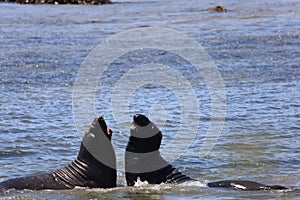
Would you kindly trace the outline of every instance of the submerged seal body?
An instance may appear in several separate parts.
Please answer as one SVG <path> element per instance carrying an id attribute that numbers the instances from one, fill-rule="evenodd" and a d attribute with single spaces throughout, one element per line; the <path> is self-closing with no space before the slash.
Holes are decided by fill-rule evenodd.
<path id="1" fill-rule="evenodd" d="M 179 171 L 162 158 L 159 152 L 162 136 L 162 134 L 158 128 L 145 116 L 137 113 L 133 118 L 133 122 L 130 131 L 131 134 L 126 148 L 125 159 L 125 172 L 127 184 L 129 186 L 133 186 L 138 180 L 142 181 L 146 181 L 150 184 L 171 183 L 180 183 L 192 181 L 198 181 L 185 175 Z M 232 188 L 244 190 L 259 190 L 282 189 L 286 189 L 288 188 L 278 185 L 267 185 L 251 181 L 239 180 L 225 180 L 221 181 L 211 182 L 207 183 L 207 187 L 213 187 Z"/>
<path id="2" fill-rule="evenodd" d="M 116 180 L 117 178 L 115 166 L 108 166 L 99 161 L 88 149 L 87 142 L 85 143 L 83 138 L 77 158 L 68 165 L 64 167 L 40 174 L 6 180 L 0 183 L 0 190 L 4 191 L 8 189 L 19 189 L 17 190 L 26 189 L 36 190 L 49 189 L 57 190 L 66 189 L 71 189 L 77 186 L 79 187 L 100 188 L 111 188 L 116 186 Z M 109 152 L 113 165 L 116 165 L 116 160 L 113 148 L 110 142 L 112 134 L 111 129 L 107 127 L 103 117 L 96 117 L 92 123 L 88 131 L 85 133 L 84 138 L 90 138 L 96 142 L 104 137 L 108 139 L 109 143 L 103 150 L 105 152 Z"/>

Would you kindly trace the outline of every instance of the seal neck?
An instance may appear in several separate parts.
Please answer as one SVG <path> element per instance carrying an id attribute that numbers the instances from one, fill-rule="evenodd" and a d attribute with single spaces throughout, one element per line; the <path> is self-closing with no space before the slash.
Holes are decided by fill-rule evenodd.
<path id="1" fill-rule="evenodd" d="M 158 133 L 151 137 L 147 138 L 139 138 L 134 136 L 130 136 L 129 139 L 126 149 L 126 151 L 132 152 L 135 153 L 147 153 L 160 150 L 159 149 L 161 144 L 162 136 L 161 132 L 158 132 Z"/>

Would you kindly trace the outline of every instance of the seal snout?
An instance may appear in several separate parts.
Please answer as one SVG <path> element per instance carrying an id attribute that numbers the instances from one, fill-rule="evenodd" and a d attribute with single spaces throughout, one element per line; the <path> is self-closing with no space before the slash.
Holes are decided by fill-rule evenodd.
<path id="1" fill-rule="evenodd" d="M 107 125 L 103 117 L 102 116 L 98 116 L 98 118 L 97 116 L 98 122 L 102 130 L 107 137 L 111 140 L 111 137 L 113 132 L 111 128 L 107 126 Z"/>
<path id="2" fill-rule="evenodd" d="M 146 126 L 150 124 L 150 120 L 144 115 L 140 114 L 135 114 L 133 118 L 133 121 L 139 126 Z"/>

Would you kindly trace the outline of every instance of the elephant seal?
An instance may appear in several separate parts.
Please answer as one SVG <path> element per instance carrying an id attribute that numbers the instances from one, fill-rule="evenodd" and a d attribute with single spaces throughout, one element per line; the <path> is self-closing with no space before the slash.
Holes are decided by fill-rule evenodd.
<path id="1" fill-rule="evenodd" d="M 133 122 L 131 126 L 130 132 L 131 134 L 126 148 L 125 157 L 125 174 L 128 187 L 129 186 L 133 186 L 138 180 L 142 181 L 146 181 L 150 184 L 171 183 L 181 183 L 194 180 L 187 176 L 186 176 L 179 171 L 162 158 L 159 150 L 162 138 L 162 134 L 158 128 L 144 115 L 136 114 L 133 118 Z"/>
<path id="2" fill-rule="evenodd" d="M 162 138 L 162 133 L 147 117 L 141 114 L 134 115 L 130 131 L 131 134 L 126 148 L 125 159 L 125 172 L 127 184 L 129 186 L 133 186 L 138 180 L 142 181 L 146 181 L 150 184 L 170 183 L 174 183 L 176 184 L 185 182 L 198 181 L 185 175 L 176 169 L 160 156 L 159 150 Z M 239 180 L 226 180 L 224 181 L 208 182 L 207 187 L 213 187 L 232 188 L 244 190 L 272 190 L 270 189 L 279 190 L 286 189 L 288 188 L 278 185 L 267 185 L 251 181 Z"/>
<path id="3" fill-rule="evenodd" d="M 87 132 L 84 135 L 77 158 L 68 165 L 64 167 L 40 174 L 6 180 L 0 183 L 0 191 L 4 192 L 9 189 L 15 189 L 20 190 L 24 189 L 37 190 L 49 189 L 56 190 L 60 190 L 71 189 L 77 186 L 79 187 L 100 188 L 111 188 L 116 186 L 116 181 L 117 177 L 116 172 L 116 159 L 113 148 L 111 143 L 112 131 L 106 124 L 103 117 L 99 116 L 100 117 L 95 117 Z M 88 150 L 90 146 L 86 146 L 90 142 L 85 142 L 86 138 L 90 138 L 99 144 L 101 137 L 108 140 L 109 144 L 101 151 L 111 154 L 109 156 L 114 166 L 108 166 L 96 159 L 92 153 Z"/>

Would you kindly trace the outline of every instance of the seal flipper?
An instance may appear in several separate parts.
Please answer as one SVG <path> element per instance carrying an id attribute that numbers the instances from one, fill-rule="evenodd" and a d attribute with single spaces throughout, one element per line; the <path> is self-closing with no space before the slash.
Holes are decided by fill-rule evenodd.
<path id="1" fill-rule="evenodd" d="M 11 179 L 4 181 L 0 183 L 0 189 L 1 193 L 9 189 L 29 189 L 34 190 L 51 189 L 55 190 L 66 189 L 71 189 L 76 186 L 87 187 L 95 187 L 108 188 L 116 186 L 116 167 L 109 167 L 99 161 L 90 153 L 82 142 L 79 153 L 76 159 L 68 165 L 64 167 L 44 173 L 30 176 Z M 103 117 L 96 117 L 93 122 L 86 134 L 94 134 L 97 139 L 97 134 L 104 133 L 109 140 L 111 140 L 111 134 L 109 134 L 106 124 Z M 111 156 L 110 154 L 112 160 L 116 160 L 115 156 L 112 145 L 108 147 L 112 149 L 109 150 L 104 152 L 113 152 Z M 95 128 L 100 125 L 102 132 Z"/>

